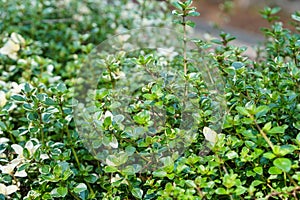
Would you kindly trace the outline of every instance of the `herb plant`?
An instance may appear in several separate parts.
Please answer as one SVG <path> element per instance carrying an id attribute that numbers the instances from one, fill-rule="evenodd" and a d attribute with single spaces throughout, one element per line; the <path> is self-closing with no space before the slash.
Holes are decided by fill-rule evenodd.
<path id="1" fill-rule="evenodd" d="M 291 15 L 293 30 L 288 30 L 276 15 L 280 8 L 265 8 L 260 14 L 270 23 L 270 27 L 261 29 L 266 39 L 258 48 L 256 58 L 249 58 L 245 53 L 246 48 L 232 45 L 235 36 L 223 32 L 213 40 L 189 38 L 188 30 L 196 25 L 190 18 L 199 15 L 191 0 L 177 1 L 173 4 L 174 12 L 169 12 L 170 4 L 165 2 L 138 0 L 98 1 L 23 1 L 0 1 L 0 39 L 0 199 L 168 199 L 300 199 L 300 185 L 299 155 L 300 141 L 300 19 L 299 10 Z M 108 136 L 108 143 L 112 148 L 117 145 L 127 150 L 125 156 L 103 162 L 87 148 L 74 119 L 76 87 L 86 81 L 78 79 L 79 70 L 89 61 L 89 55 L 100 42 L 117 34 L 145 26 L 170 27 L 173 20 L 180 27 L 173 28 L 181 32 L 180 47 L 175 46 L 170 55 L 149 49 L 124 54 L 120 51 L 117 56 L 109 56 L 109 52 L 103 53 L 104 65 L 108 70 L 107 75 L 100 78 L 93 104 L 101 114 L 103 121 L 99 126 Z M 156 135 L 143 137 L 141 129 L 125 132 L 121 118 L 110 111 L 115 105 L 111 105 L 112 91 L 122 80 L 122 75 L 133 69 L 147 69 L 149 80 L 166 66 L 177 75 L 179 81 L 166 86 L 164 79 L 155 79 L 148 84 L 140 86 L 134 93 L 135 98 L 129 104 L 127 113 L 134 124 L 146 129 L 151 125 L 151 107 L 164 110 L 165 122 L 160 125 Z M 134 164 L 121 167 L 134 152 L 163 152 L 172 145 L 181 147 L 182 152 L 159 157 L 160 168 L 145 170 Z M 94 146 L 103 145 L 94 140 Z M 192 43 L 196 48 L 189 48 Z M 117 133 L 115 138 L 112 133 Z"/>

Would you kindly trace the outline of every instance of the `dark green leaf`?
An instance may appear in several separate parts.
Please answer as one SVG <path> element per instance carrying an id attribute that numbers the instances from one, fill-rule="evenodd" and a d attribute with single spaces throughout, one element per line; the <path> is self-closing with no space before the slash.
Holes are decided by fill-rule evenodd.
<path id="1" fill-rule="evenodd" d="M 16 94 L 16 95 L 11 96 L 12 99 L 17 102 L 25 102 L 26 100 L 26 98 L 20 95 Z"/>
<path id="2" fill-rule="evenodd" d="M 137 198 L 140 199 L 142 199 L 143 194 L 143 190 L 142 190 L 139 188 L 133 188 L 131 191 L 132 195 Z"/>

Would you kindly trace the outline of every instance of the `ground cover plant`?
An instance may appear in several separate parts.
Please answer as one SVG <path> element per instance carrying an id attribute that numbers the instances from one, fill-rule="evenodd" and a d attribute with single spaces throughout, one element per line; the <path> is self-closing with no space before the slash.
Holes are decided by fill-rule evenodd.
<path id="1" fill-rule="evenodd" d="M 250 58 L 244 54 L 246 48 L 232 45 L 235 36 L 223 32 L 215 39 L 191 38 L 187 34 L 195 25 L 191 18 L 199 15 L 191 0 L 167 2 L 137 0 L 99 1 L 66 1 L 25 0 L 23 1 L 0 1 L 0 74 L 0 199 L 192 199 L 300 199 L 300 174 L 299 159 L 300 137 L 300 25 L 300 12 L 291 14 L 291 24 L 295 27 L 294 31 L 287 29 L 276 16 L 280 8 L 266 8 L 260 13 L 271 25 L 262 29 L 265 37 L 264 43 L 257 46 L 257 58 Z M 98 140 L 94 137 L 91 146 L 95 149 L 105 145 L 112 149 L 117 146 L 125 149 L 124 154 L 102 163 L 103 151 L 93 154 L 85 144 L 80 127 L 76 127 L 74 112 L 79 106 L 76 96 L 78 86 L 89 81 L 79 79 L 81 70 L 90 59 L 89 54 L 104 40 L 117 34 L 146 26 L 157 27 L 172 27 L 179 35 L 179 47 L 174 45 L 171 56 L 152 50 L 136 51 L 129 54 L 120 52 L 116 57 L 103 52 L 101 66 L 108 69 L 97 85 L 93 105 L 97 111 L 97 129 L 105 133 Z M 118 106 L 112 103 L 114 86 L 123 81 L 122 76 L 132 69 L 147 69 L 150 77 L 159 73 L 166 66 L 179 77 L 179 81 L 166 86 L 163 79 L 156 79 L 134 91 L 135 98 L 128 102 L 127 117 L 114 115 L 113 109 Z M 159 167 L 142 171 L 142 165 L 131 163 L 131 157 L 135 152 L 142 153 L 147 158 L 155 153 Z M 151 108 L 165 110 L 165 122 L 158 126 L 157 134 L 139 137 L 153 125 Z M 193 109 L 192 134 L 187 134 L 191 123 L 187 123 L 188 109 Z M 183 147 L 181 154 L 163 154 L 176 145 Z M 211 85 L 209 74 L 204 74 L 203 67 L 212 73 L 220 85 Z M 124 127 L 124 118 L 129 120 L 140 129 L 129 130 Z M 218 122 L 222 122 L 222 130 L 214 129 Z M 215 106 L 216 99 L 221 99 L 222 106 Z M 184 104 L 182 99 L 188 99 L 193 104 Z M 189 49 L 188 44 L 192 44 L 198 48 Z M 182 92 L 182 96 L 178 95 L 177 88 Z M 217 88 L 218 96 L 213 93 Z"/>

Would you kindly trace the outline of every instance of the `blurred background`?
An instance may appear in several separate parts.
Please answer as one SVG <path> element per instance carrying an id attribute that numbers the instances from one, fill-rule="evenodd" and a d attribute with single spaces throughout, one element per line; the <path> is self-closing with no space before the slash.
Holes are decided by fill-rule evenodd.
<path id="1" fill-rule="evenodd" d="M 224 31 L 236 37 L 236 39 L 232 43 L 238 46 L 246 46 L 247 48 L 246 54 L 254 58 L 256 54 L 255 51 L 256 45 L 263 41 L 264 38 L 260 28 L 270 27 L 273 22 L 270 24 L 267 20 L 262 17 L 260 12 L 267 6 L 272 8 L 279 7 L 282 9 L 275 15 L 279 17 L 278 21 L 283 22 L 283 27 L 288 28 L 293 31 L 295 31 L 294 26 L 291 25 L 291 14 L 296 11 L 300 11 L 300 0 L 194 0 L 194 5 L 201 14 L 200 16 L 192 19 L 197 24 L 196 26 L 195 37 L 204 37 L 208 32 L 209 37 L 218 37 L 220 31 Z"/>
<path id="2" fill-rule="evenodd" d="M 223 28 L 230 27 L 228 28 L 240 29 L 247 32 L 256 34 L 260 34 L 260 27 L 268 27 L 268 22 L 262 18 L 259 12 L 266 6 L 273 7 L 278 6 L 282 8 L 278 15 L 281 21 L 287 26 L 289 26 L 290 16 L 295 11 L 300 11 L 300 0 L 194 0 L 194 4 L 198 9 L 201 15 L 197 20 L 198 23 L 204 22 L 208 23 L 213 26 Z"/>

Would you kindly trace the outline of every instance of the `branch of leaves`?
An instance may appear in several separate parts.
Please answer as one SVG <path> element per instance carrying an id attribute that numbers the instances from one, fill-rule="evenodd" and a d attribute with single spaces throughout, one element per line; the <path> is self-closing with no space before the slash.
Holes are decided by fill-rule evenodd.
<path id="1" fill-rule="evenodd" d="M 177 10 L 173 10 L 172 13 L 174 16 L 178 16 L 183 18 L 188 17 L 196 17 L 200 15 L 200 13 L 196 11 L 196 7 L 192 7 L 193 0 L 188 0 L 184 2 L 180 1 L 174 2 L 173 4 L 176 9 Z M 190 20 L 185 20 L 187 21 L 180 19 L 182 20 L 174 20 L 175 25 L 176 24 L 180 24 L 184 26 L 187 25 L 193 28 L 194 28 L 196 24 L 194 22 Z"/>

